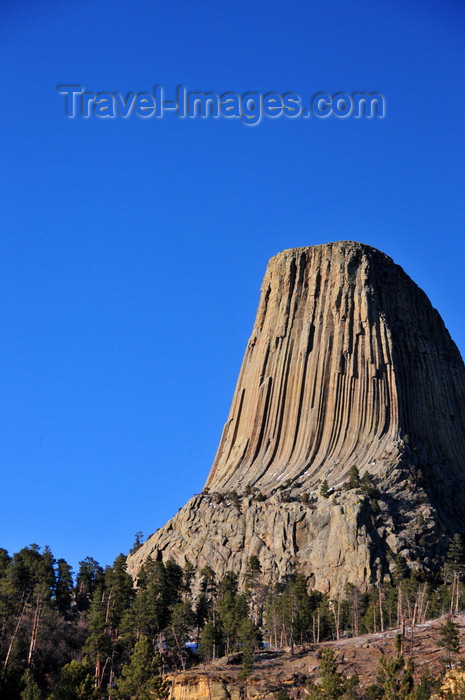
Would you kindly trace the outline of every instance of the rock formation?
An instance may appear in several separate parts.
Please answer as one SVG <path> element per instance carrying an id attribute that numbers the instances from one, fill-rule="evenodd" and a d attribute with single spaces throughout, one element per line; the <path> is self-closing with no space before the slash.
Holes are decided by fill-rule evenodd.
<path id="1" fill-rule="evenodd" d="M 320 589 L 340 588 L 347 580 L 360 585 L 388 575 L 396 554 L 402 554 L 411 566 L 434 566 L 451 532 L 465 529 L 465 366 L 440 317 L 422 291 L 388 256 L 368 246 L 349 241 L 284 251 L 270 260 L 264 280 L 254 329 L 245 353 L 231 409 L 205 489 L 129 558 L 128 565 L 134 576 L 146 556 L 212 566 L 220 575 L 230 568 L 243 573 L 250 554 L 258 555 L 267 580 L 273 580 L 297 567 Z M 366 491 L 342 488 L 352 466 L 373 476 L 380 496 L 375 507 Z M 321 482 L 326 479 L 332 494 L 329 499 L 318 494 Z"/>

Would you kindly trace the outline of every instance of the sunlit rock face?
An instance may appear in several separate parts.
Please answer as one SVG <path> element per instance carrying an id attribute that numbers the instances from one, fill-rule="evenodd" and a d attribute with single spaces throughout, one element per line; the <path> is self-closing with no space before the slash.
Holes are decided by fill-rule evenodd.
<path id="1" fill-rule="evenodd" d="M 350 241 L 287 250 L 270 259 L 264 279 L 255 324 L 247 347 L 229 415 L 201 503 L 191 502 L 128 560 L 134 574 L 146 556 L 209 564 L 221 574 L 229 568 L 242 572 L 251 553 L 258 555 L 271 580 L 298 566 L 315 585 L 328 589 L 346 582 L 365 583 L 389 574 L 391 557 L 400 552 L 414 566 L 434 566 L 435 558 L 447 542 L 446 533 L 465 529 L 465 369 L 459 353 L 441 319 L 417 285 L 388 256 L 368 246 Z M 367 511 L 363 494 L 344 492 L 341 488 L 353 464 L 374 476 L 382 495 L 380 503 L 381 525 Z M 335 512 L 320 498 L 311 508 L 299 501 L 303 494 L 315 497 L 324 478 L 336 495 Z M 420 545 L 411 529 L 421 509 L 424 524 Z M 248 496 L 235 505 L 222 497 L 232 490 Z M 259 507 L 253 498 L 258 492 L 268 500 Z M 345 544 L 341 550 L 338 531 Z"/>
<path id="2" fill-rule="evenodd" d="M 389 257 L 370 247 L 349 241 L 284 251 L 270 260 L 263 283 L 255 325 L 245 354 L 230 413 L 207 485 L 211 490 L 240 489 L 251 483 L 267 493 L 280 481 L 291 478 L 300 482 L 302 491 L 314 488 L 324 475 L 333 486 L 344 480 L 352 464 L 379 475 L 403 454 L 404 443 L 418 443 L 429 456 L 436 478 L 442 478 L 444 467 L 448 476 L 461 478 L 465 471 L 465 435 L 464 410 L 465 387 L 463 362 L 440 317 L 421 290 Z"/>

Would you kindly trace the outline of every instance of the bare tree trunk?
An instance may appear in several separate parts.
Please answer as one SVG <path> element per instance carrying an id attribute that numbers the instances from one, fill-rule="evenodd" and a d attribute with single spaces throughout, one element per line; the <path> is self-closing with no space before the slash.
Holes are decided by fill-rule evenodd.
<path id="1" fill-rule="evenodd" d="M 34 615 L 28 656 L 27 663 L 28 667 L 31 664 L 37 641 L 37 636 L 39 624 L 40 615 L 42 599 L 38 594 L 36 601 L 36 606 Z"/>
<path id="2" fill-rule="evenodd" d="M 335 602 L 334 600 L 330 602 L 330 608 L 333 615 L 335 621 L 336 633 L 336 640 L 340 640 L 340 602 L 338 599 L 337 604 L 337 608 Z"/>
<path id="3" fill-rule="evenodd" d="M 112 652 L 110 670 L 108 688 L 111 689 L 113 683 L 114 675 L 114 651 Z M 108 696 L 108 700 L 110 700 L 110 696 Z"/>
<path id="4" fill-rule="evenodd" d="M 354 590 L 353 609 L 353 632 L 356 637 L 359 635 L 359 630 L 360 608 L 360 600 L 358 588 Z"/>
<path id="5" fill-rule="evenodd" d="M 18 620 L 11 638 L 8 649 L 6 657 L 3 664 L 4 669 L 7 666 L 16 637 L 22 620 L 27 607 L 29 595 L 24 602 L 20 614 L 19 612 Z M 21 599 L 21 604 L 24 599 L 24 592 Z"/>
<path id="6" fill-rule="evenodd" d="M 95 674 L 95 686 L 96 688 L 100 688 L 101 684 L 101 666 L 100 651 L 97 651 L 96 657 Z"/>
<path id="7" fill-rule="evenodd" d="M 398 590 L 397 611 L 397 626 L 401 626 L 402 616 L 402 611 L 403 607 L 402 602 L 402 588 L 400 584 L 399 583 Z"/>
<path id="8" fill-rule="evenodd" d="M 183 670 L 185 670 L 185 660 L 182 653 L 182 649 L 178 638 L 178 635 L 176 634 L 174 625 L 172 625 L 172 631 L 178 651 L 180 662 Z M 227 648 L 229 651 L 229 639 L 228 637 L 227 644 Z"/>
<path id="9" fill-rule="evenodd" d="M 378 581 L 379 606 L 380 614 L 380 624 L 381 632 L 384 632 L 384 623 L 383 606 L 382 589 L 380 584 Z"/>
<path id="10" fill-rule="evenodd" d="M 104 662 L 103 667 L 101 670 L 100 686 L 98 687 L 101 687 L 102 682 L 105 676 L 106 669 L 109 661 L 109 657 L 107 657 Z"/>
<path id="11" fill-rule="evenodd" d="M 113 591 L 113 589 L 111 589 L 109 594 L 108 596 L 106 608 L 105 619 L 105 624 L 107 624 L 109 620 L 110 612 L 110 605 L 112 597 Z"/>

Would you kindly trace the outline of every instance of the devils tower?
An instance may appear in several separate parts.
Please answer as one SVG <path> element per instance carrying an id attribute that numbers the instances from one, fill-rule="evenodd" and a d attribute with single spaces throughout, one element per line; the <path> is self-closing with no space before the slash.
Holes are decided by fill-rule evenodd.
<path id="1" fill-rule="evenodd" d="M 211 567 L 220 575 L 231 569 L 243 574 L 249 555 L 258 555 L 266 580 L 273 581 L 296 568 L 306 574 L 311 584 L 322 590 L 338 589 L 347 581 L 363 586 L 391 575 L 396 556 L 401 555 L 411 568 L 435 568 L 451 534 L 465 529 L 465 366 L 439 315 L 423 292 L 392 259 L 372 247 L 354 242 L 340 242 L 284 251 L 271 259 L 264 278 L 254 328 L 246 350 L 229 415 L 205 488 L 127 560 L 134 575 L 147 557 Z M 347 477 L 354 466 L 367 477 L 372 489 L 347 488 Z M 329 492 L 320 494 L 323 481 Z"/>

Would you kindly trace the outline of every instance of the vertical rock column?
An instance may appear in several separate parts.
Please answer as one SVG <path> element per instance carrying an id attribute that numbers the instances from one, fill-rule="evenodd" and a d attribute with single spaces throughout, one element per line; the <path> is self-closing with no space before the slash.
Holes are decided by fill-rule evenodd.
<path id="1" fill-rule="evenodd" d="M 213 490 L 244 489 L 247 484 L 266 492 L 291 478 L 302 491 L 314 488 L 323 477 L 334 486 L 344 480 L 352 464 L 376 474 L 399 461 L 404 451 L 403 437 L 420 444 L 427 461 L 442 462 L 449 477 L 465 474 L 465 424 L 461 409 L 465 398 L 465 374 L 462 360 L 438 313 L 433 309 L 425 294 L 388 256 L 368 246 L 347 241 L 284 251 L 270 260 L 262 286 L 260 300 L 253 331 L 246 350 L 230 412 L 206 486 Z"/>

